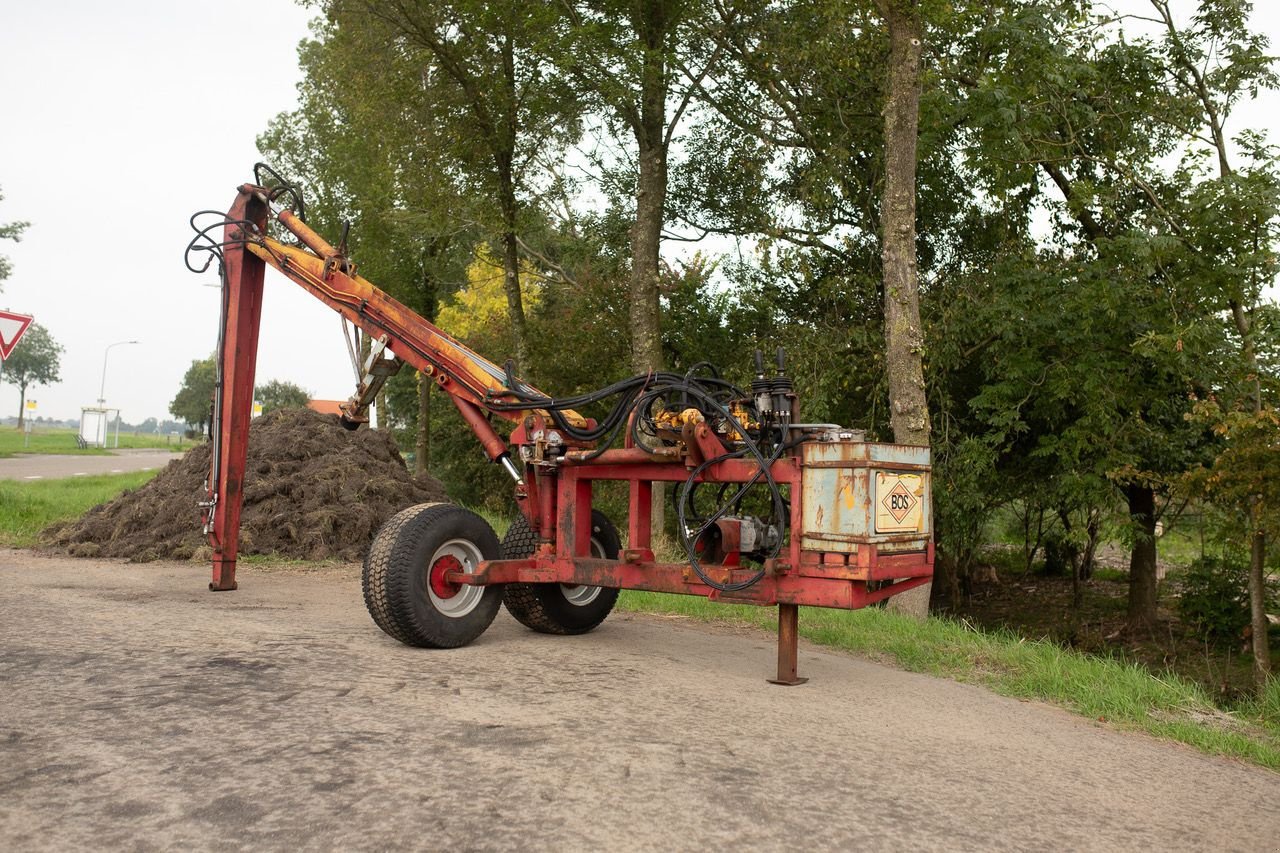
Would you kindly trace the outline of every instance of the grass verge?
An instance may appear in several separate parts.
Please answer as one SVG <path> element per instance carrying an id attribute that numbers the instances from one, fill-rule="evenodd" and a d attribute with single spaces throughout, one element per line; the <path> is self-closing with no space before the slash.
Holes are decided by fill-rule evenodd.
<path id="1" fill-rule="evenodd" d="M 1235 757 L 1280 771 L 1280 680 L 1274 679 L 1260 699 L 1230 714 L 1216 708 L 1201 688 L 1175 676 L 1161 677 L 1136 664 L 1074 652 L 1044 641 L 1029 641 L 1007 632 L 982 632 L 955 620 L 936 618 L 921 622 L 876 608 L 850 612 L 805 607 L 800 618 L 800 635 L 818 644 L 854 652 L 909 670 L 981 685 L 1005 695 L 1048 702 L 1100 721 L 1185 743 L 1209 753 Z M 631 611 L 683 615 L 697 620 L 757 626 L 770 631 L 776 630 L 776 611 L 772 608 L 716 604 L 694 597 L 624 590 L 618 608 Z"/>
<path id="2" fill-rule="evenodd" d="M 139 488 L 159 471 L 140 472 L 24 482 L 0 479 L 0 547 L 30 547 L 36 544 L 38 533 L 49 524 L 78 517 L 90 508 L 115 497 L 125 490 Z"/>
<path id="3" fill-rule="evenodd" d="M 19 454 L 46 455 L 50 454 L 69 455 L 108 455 L 113 451 L 116 438 L 114 434 L 108 435 L 108 449 L 79 448 L 76 439 L 76 431 L 68 429 L 35 429 L 28 437 L 20 430 L 0 426 L 0 458 L 9 458 Z M 139 449 L 146 448 L 171 450 L 177 452 L 185 451 L 192 446 L 193 441 L 176 438 L 171 441 L 165 436 L 123 433 L 119 437 L 119 449 Z"/>

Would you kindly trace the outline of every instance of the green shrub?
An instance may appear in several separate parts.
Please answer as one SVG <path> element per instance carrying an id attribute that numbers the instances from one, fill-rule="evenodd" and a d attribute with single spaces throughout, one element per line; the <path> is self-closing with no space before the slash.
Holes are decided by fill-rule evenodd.
<path id="1" fill-rule="evenodd" d="M 1248 585 L 1248 568 L 1242 562 L 1225 557 L 1203 556 L 1193 561 L 1183 574 L 1178 608 L 1182 617 L 1198 628 L 1206 640 L 1220 644 L 1228 644 L 1238 641 L 1250 620 Z"/>

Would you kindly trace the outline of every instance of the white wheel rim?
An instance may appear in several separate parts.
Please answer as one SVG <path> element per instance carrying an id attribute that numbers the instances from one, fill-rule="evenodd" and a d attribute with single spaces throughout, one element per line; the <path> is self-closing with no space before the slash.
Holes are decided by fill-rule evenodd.
<path id="1" fill-rule="evenodd" d="M 479 604 L 485 593 L 485 587 L 469 584 L 461 584 L 456 594 L 445 598 L 437 595 L 430 582 L 430 572 L 439 560 L 451 557 L 459 562 L 463 571 L 468 574 L 474 574 L 483 557 L 474 543 L 463 539 L 454 539 L 443 544 L 434 552 L 427 564 L 426 571 L 428 575 L 427 592 L 432 606 L 443 615 L 452 618 L 461 618 L 472 612 Z"/>
<path id="2" fill-rule="evenodd" d="M 598 586 L 560 584 L 560 591 L 569 603 L 575 606 L 585 606 L 597 599 L 603 588 Z M 594 557 L 601 558 L 606 555 L 602 544 L 596 537 L 591 538 L 591 552 Z"/>

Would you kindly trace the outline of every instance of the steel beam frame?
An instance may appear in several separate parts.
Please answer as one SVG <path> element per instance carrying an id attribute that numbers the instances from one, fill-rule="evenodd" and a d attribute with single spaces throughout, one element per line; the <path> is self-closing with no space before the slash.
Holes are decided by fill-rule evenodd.
<path id="1" fill-rule="evenodd" d="M 537 456 L 545 449 L 531 438 L 548 427 L 544 411 L 485 411 L 488 394 L 501 394 L 509 378 L 501 370 L 355 274 L 348 260 L 288 211 L 275 210 L 263 188 L 245 184 L 229 213 L 223 241 L 224 316 L 214 421 L 214 453 L 209 485 L 209 538 L 214 551 L 211 590 L 236 589 L 235 571 L 265 267 L 272 265 L 428 377 L 448 393 L 491 459 L 510 463 L 510 456 L 528 450 L 526 476 L 516 485 L 516 503 L 539 537 L 539 546 L 529 559 L 484 561 L 474 572 L 448 571 L 443 580 L 453 584 L 557 583 L 699 595 L 715 601 L 778 607 L 778 671 L 773 683 L 793 685 L 806 681 L 797 675 L 799 605 L 857 610 L 929 581 L 933 573 L 934 551 L 931 537 L 921 550 L 899 550 L 922 542 L 919 532 L 823 553 L 802 548 L 803 459 L 796 454 L 773 461 L 769 470 L 776 484 L 790 493 L 789 541 L 778 557 L 765 562 L 761 580 L 745 589 L 724 592 L 697 575 L 690 563 L 659 563 L 652 550 L 651 498 L 654 483 L 682 483 L 704 462 L 726 454 L 726 446 L 703 422 L 684 426 L 685 454 L 627 446 L 598 453 L 573 445 L 550 461 Z M 627 481 L 630 506 L 627 548 L 616 561 L 589 557 L 593 485 L 596 480 Z M 759 462 L 739 457 L 707 465 L 696 481 L 710 483 L 746 483 L 758 476 Z M 736 555 L 721 564 L 702 566 L 704 576 L 725 586 L 752 577 L 757 571 L 737 565 Z M 266 235 L 266 222 L 271 214 L 311 251 L 277 242 Z M 501 439 L 488 418 L 494 414 L 516 423 L 509 439 Z M 586 424 L 575 412 L 565 415 Z"/>

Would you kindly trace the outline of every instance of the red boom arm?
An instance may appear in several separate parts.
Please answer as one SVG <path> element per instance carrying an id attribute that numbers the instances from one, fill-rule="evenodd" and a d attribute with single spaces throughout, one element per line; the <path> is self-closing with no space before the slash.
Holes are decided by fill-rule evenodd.
<path id="1" fill-rule="evenodd" d="M 268 264 L 295 282 L 424 375 L 433 377 L 439 388 L 449 395 L 493 461 L 501 462 L 515 476 L 519 476 L 507 456 L 507 445 L 485 417 L 490 396 L 500 396 L 509 388 L 507 372 L 473 351 L 360 276 L 344 256 L 287 209 L 276 208 L 264 188 L 245 183 L 228 214 L 223 243 L 224 305 L 223 331 L 218 354 L 219 382 L 214 413 L 214 453 L 208 485 L 206 528 L 214 551 L 211 590 L 236 589 L 235 570 L 249 423 L 251 419 L 264 273 Z M 272 217 L 298 238 L 303 247 L 287 245 L 266 235 L 267 218 Z M 491 412 L 516 423 L 538 410 L 504 410 Z M 342 407 L 351 420 L 359 420 L 362 401 L 355 397 Z M 520 390 L 537 394 L 537 389 L 515 379 Z M 574 423 L 587 423 L 574 412 L 562 413 Z"/>

